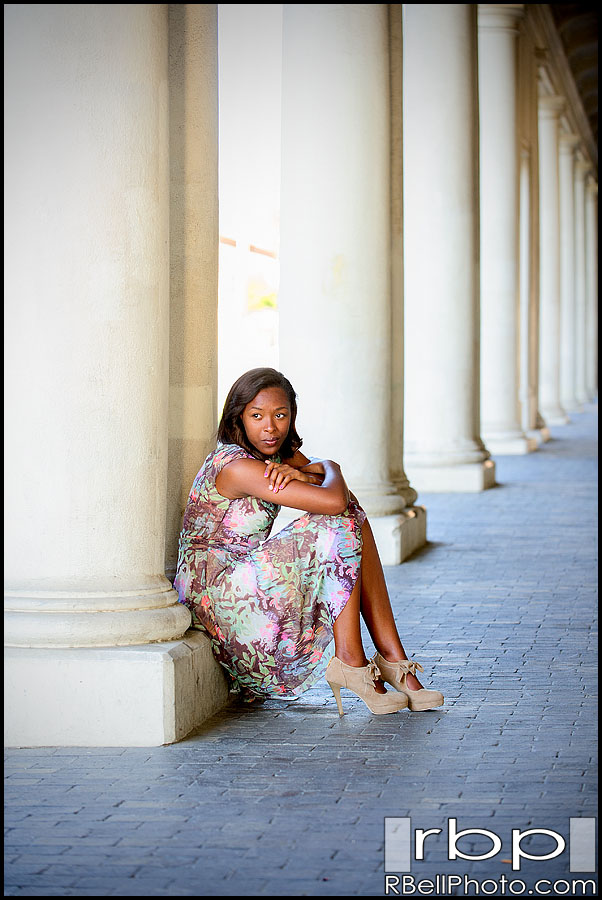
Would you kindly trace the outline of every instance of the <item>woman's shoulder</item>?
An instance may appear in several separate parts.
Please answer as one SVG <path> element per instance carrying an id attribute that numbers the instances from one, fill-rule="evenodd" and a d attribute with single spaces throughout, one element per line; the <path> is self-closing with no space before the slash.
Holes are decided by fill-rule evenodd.
<path id="1" fill-rule="evenodd" d="M 191 491 L 191 498 L 195 501 L 201 500 L 205 501 L 210 500 L 216 495 L 215 483 L 219 474 L 228 463 L 241 459 L 253 458 L 250 453 L 238 445 L 218 442 L 217 447 L 208 454 L 196 476 Z M 223 499 L 218 493 L 219 500 Z"/>
<path id="2" fill-rule="evenodd" d="M 209 455 L 206 461 L 206 465 L 210 464 L 214 471 L 219 472 L 227 464 L 236 460 L 243 459 L 255 459 L 255 457 L 244 448 L 236 444 L 229 444 L 218 442 L 216 449 Z"/>

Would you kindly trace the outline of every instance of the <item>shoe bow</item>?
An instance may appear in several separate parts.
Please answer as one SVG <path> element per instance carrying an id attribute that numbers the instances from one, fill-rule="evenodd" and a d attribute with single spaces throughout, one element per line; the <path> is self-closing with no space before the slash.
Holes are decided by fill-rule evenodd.
<path id="1" fill-rule="evenodd" d="M 381 677 L 381 672 L 376 663 L 372 659 L 365 668 L 366 668 L 364 675 L 364 682 L 370 684 L 374 684 L 375 680 Z"/>
<path id="2" fill-rule="evenodd" d="M 423 666 L 419 662 L 412 660 L 404 660 L 396 662 L 402 672 L 416 676 L 416 671 L 424 672 Z"/>

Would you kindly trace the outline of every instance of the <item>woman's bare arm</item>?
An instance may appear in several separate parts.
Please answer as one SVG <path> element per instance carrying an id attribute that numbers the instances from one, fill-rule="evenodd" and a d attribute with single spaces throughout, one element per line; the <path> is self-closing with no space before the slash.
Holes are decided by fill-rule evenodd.
<path id="1" fill-rule="evenodd" d="M 286 465 L 291 467 L 310 476 L 309 482 L 313 484 L 322 485 L 325 474 L 323 465 L 323 461 L 313 458 L 311 459 L 304 455 L 301 451 L 297 450 L 293 457 L 283 460 L 281 465 Z"/>
<path id="2" fill-rule="evenodd" d="M 349 492 L 338 464 L 329 460 L 319 461 L 324 470 L 324 479 L 322 485 L 309 483 L 309 475 L 307 481 L 296 478 L 275 489 L 266 475 L 267 465 L 257 460 L 246 459 L 235 461 L 225 466 L 217 476 L 216 485 L 219 492 L 230 500 L 251 496 L 292 508 L 319 514 L 339 515 L 347 508 L 349 501 Z"/>

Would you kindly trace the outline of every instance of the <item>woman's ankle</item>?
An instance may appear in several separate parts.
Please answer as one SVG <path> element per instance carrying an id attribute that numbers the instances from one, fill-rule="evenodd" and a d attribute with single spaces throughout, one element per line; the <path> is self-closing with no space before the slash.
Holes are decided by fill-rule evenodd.
<path id="1" fill-rule="evenodd" d="M 393 663 L 409 659 L 408 658 L 402 649 L 401 650 L 394 648 L 387 648 L 384 650 L 377 648 L 379 655 L 387 662 Z"/>
<path id="2" fill-rule="evenodd" d="M 336 650 L 335 653 L 336 657 L 344 664 L 353 667 L 364 667 L 368 665 L 368 661 L 364 653 L 350 652 L 342 650 Z"/>

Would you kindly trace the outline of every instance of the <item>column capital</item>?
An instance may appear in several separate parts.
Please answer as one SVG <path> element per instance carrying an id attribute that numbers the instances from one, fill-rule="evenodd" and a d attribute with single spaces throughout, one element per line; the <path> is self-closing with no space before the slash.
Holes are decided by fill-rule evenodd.
<path id="1" fill-rule="evenodd" d="M 478 4 L 478 32 L 489 31 L 505 32 L 517 35 L 519 22 L 524 16 L 524 8 L 525 4 Z"/>
<path id="2" fill-rule="evenodd" d="M 579 135 L 572 133 L 561 131 L 559 138 L 560 152 L 567 155 L 572 155 L 573 151 L 579 146 L 581 139 Z"/>
<path id="3" fill-rule="evenodd" d="M 585 179 L 586 175 L 592 171 L 592 166 L 590 161 L 585 157 L 581 151 L 577 151 L 575 166 L 577 176 L 581 179 Z"/>
<path id="4" fill-rule="evenodd" d="M 589 193 L 592 197 L 597 197 L 598 193 L 598 183 L 593 175 L 589 175 L 586 182 L 586 188 Z"/>
<path id="5" fill-rule="evenodd" d="M 539 117 L 545 119 L 558 118 L 565 107 L 566 101 L 564 97 L 560 95 L 540 95 L 538 99 L 538 111 Z"/>

